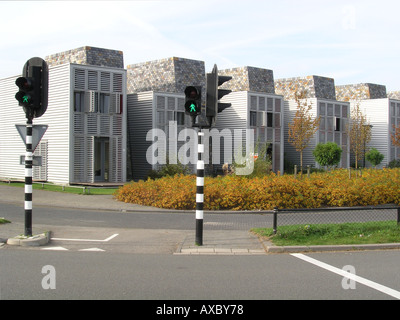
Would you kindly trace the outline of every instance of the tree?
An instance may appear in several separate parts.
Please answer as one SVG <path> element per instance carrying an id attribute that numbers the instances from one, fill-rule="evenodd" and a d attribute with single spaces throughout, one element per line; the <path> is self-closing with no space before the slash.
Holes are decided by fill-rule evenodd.
<path id="1" fill-rule="evenodd" d="M 400 147 L 400 126 L 398 127 L 397 128 L 394 124 L 393 126 L 394 134 L 392 132 L 391 136 L 392 142 L 394 146 Z"/>
<path id="2" fill-rule="evenodd" d="M 372 147 L 370 151 L 366 153 L 366 160 L 370 162 L 370 163 L 376 167 L 377 166 L 381 163 L 384 158 L 384 155 L 380 153 L 377 149 L 373 148 Z"/>
<path id="3" fill-rule="evenodd" d="M 312 106 L 307 99 L 307 91 L 295 92 L 295 99 L 297 106 L 297 110 L 294 118 L 292 122 L 288 124 L 288 136 L 288 142 L 293 145 L 296 151 L 300 152 L 300 166 L 302 171 L 303 165 L 303 152 L 305 148 L 309 145 L 310 140 L 315 134 L 319 127 L 320 117 L 316 118 L 311 114 Z"/>
<path id="4" fill-rule="evenodd" d="M 347 130 L 349 135 L 350 141 L 350 147 L 355 157 L 355 165 L 358 169 L 358 161 L 363 158 L 366 151 L 366 145 L 370 142 L 371 138 L 371 129 L 372 127 L 366 117 L 363 113 L 360 108 L 360 103 L 361 102 L 357 101 L 354 108 L 351 112 L 351 122 L 348 126 Z"/>
<path id="5" fill-rule="evenodd" d="M 341 159 L 342 150 L 336 143 L 332 142 L 328 142 L 325 144 L 319 143 L 316 147 L 313 152 L 313 154 L 317 162 L 322 166 L 326 166 L 330 167 L 333 166 L 338 165 Z"/>

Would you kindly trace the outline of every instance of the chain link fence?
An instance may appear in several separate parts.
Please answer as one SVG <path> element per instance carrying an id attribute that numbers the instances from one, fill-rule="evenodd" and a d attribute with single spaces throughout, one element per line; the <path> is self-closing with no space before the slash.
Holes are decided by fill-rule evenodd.
<path id="1" fill-rule="evenodd" d="M 378 223 L 383 229 L 386 225 L 393 224 L 394 221 L 400 226 L 400 206 L 394 205 L 386 205 L 382 206 L 361 207 L 333 208 L 303 209 L 281 209 L 275 208 L 273 212 L 273 231 L 275 235 L 278 230 L 279 226 L 292 226 L 297 229 L 300 225 L 331 224 L 356 223 L 374 224 Z"/>

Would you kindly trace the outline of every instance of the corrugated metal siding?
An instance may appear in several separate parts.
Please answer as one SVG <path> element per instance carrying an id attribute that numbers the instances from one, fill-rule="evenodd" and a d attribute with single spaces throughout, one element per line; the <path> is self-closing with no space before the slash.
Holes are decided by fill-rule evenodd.
<path id="1" fill-rule="evenodd" d="M 14 82 L 19 76 L 15 76 L 0 80 L 0 163 L 0 178 L 8 178 L 23 179 L 25 174 L 23 165 L 20 165 L 20 155 L 25 155 L 25 145 L 18 133 L 15 124 L 26 124 L 25 114 L 22 107 L 19 106 L 17 100 L 15 99 L 15 95 L 18 89 Z"/>
<path id="2" fill-rule="evenodd" d="M 219 144 L 220 146 L 218 151 L 217 143 L 211 142 L 214 146 L 212 150 L 214 161 L 215 162 L 215 153 L 219 152 L 219 159 L 220 163 L 213 163 L 214 167 L 214 170 L 221 170 L 224 163 L 231 163 L 235 161 L 235 157 L 238 157 L 239 150 L 235 150 L 234 141 L 234 130 L 239 129 L 244 131 L 249 126 L 248 113 L 248 91 L 241 91 L 239 92 L 232 92 L 221 99 L 221 102 L 226 103 L 232 103 L 231 107 L 227 108 L 217 115 L 217 119 L 215 127 L 221 133 L 225 129 L 229 129 L 232 137 L 232 150 L 229 156 L 229 151 L 225 151 L 225 140 L 221 138 Z M 242 132 L 242 144 L 243 148 L 242 153 L 245 154 L 246 140 L 246 136 L 244 132 Z M 229 158 L 225 160 L 224 154 L 228 152 Z M 210 163 L 213 161 L 210 158 Z"/>
<path id="3" fill-rule="evenodd" d="M 154 99 L 154 92 L 141 92 L 143 93 L 129 94 L 127 96 L 128 125 L 127 123 L 129 138 L 129 149 L 131 162 L 132 178 L 135 179 L 144 179 L 152 168 L 152 166 L 146 161 L 146 153 L 148 148 L 152 145 L 153 141 L 146 141 L 146 137 L 149 130 L 153 129 Z"/>
<path id="4" fill-rule="evenodd" d="M 47 111 L 40 119 L 34 119 L 34 124 L 46 124 L 49 126 L 43 138 L 48 141 L 48 169 L 47 173 L 49 181 L 57 183 L 69 183 L 70 135 L 70 65 L 66 64 L 49 68 L 49 98 Z"/>
<path id="5" fill-rule="evenodd" d="M 283 124 L 284 120 L 283 107 L 283 96 L 265 94 L 245 91 L 240 91 L 231 93 L 221 99 L 221 102 L 232 103 L 231 107 L 226 109 L 217 116 L 216 128 L 221 131 L 226 128 L 230 130 L 233 138 L 235 129 L 253 129 L 255 142 L 265 143 L 270 142 L 273 146 L 273 170 L 283 172 L 283 148 L 281 147 L 283 138 Z M 250 115 L 251 112 L 257 112 L 256 122 L 254 126 L 251 124 Z M 242 136 L 243 155 L 245 154 L 246 138 L 244 132 Z M 224 163 L 222 155 L 224 152 L 224 141 L 222 140 L 220 146 L 220 151 L 222 163 Z M 273 126 L 269 127 L 267 125 L 268 118 L 267 113 L 271 113 Z M 233 158 L 238 150 L 233 150 Z"/>
<path id="6" fill-rule="evenodd" d="M 148 162 L 147 155 L 147 151 L 151 154 L 150 148 L 158 139 L 154 137 L 150 137 L 151 141 L 146 141 L 147 134 L 153 129 L 161 129 L 165 135 L 166 141 L 165 150 L 162 148 L 157 148 L 158 159 L 164 156 L 173 164 L 179 156 L 180 149 L 187 141 L 178 141 L 178 136 L 183 129 L 191 126 L 190 117 L 185 114 L 184 105 L 185 99 L 183 94 L 157 92 L 149 91 L 147 92 L 137 93 L 128 95 L 128 120 L 129 144 L 132 173 L 132 179 L 145 179 L 151 169 L 159 169 L 164 164 L 156 164 L 152 165 Z M 176 133 L 170 126 L 171 121 L 176 122 Z M 196 163 L 190 162 L 189 168 L 194 171 Z M 197 148 L 193 145 L 191 149 L 197 152 Z M 170 145 L 176 147 L 176 153 L 174 147 L 169 150 Z M 192 157 L 197 160 L 197 154 Z"/>
<path id="7" fill-rule="evenodd" d="M 314 118 L 322 115 L 319 129 L 311 139 L 308 146 L 303 150 L 303 168 L 309 165 L 313 167 L 317 167 L 319 166 L 312 153 L 318 143 L 335 142 L 344 149 L 339 167 L 347 168 L 350 163 L 350 159 L 348 151 L 349 142 L 345 127 L 350 113 L 350 107 L 349 103 L 342 102 L 331 100 L 313 98 L 308 100 L 312 107 L 311 114 Z M 288 124 L 292 122 L 295 116 L 297 109 L 297 105 L 294 100 L 284 101 L 285 117 L 286 117 L 285 126 L 285 133 L 284 137 L 285 141 L 285 159 L 292 165 L 300 165 L 300 153 L 289 143 Z M 339 118 L 343 118 L 341 130 L 336 132 L 334 127 L 335 125 L 334 120 L 336 116 Z M 347 110 L 347 118 L 344 116 L 343 107 L 344 105 Z M 321 104 L 323 105 L 325 110 L 321 115 L 320 113 Z"/>
<path id="8" fill-rule="evenodd" d="M 367 115 L 367 118 L 372 126 L 371 137 L 371 141 L 367 146 L 370 148 L 375 148 L 385 156 L 379 168 L 389 165 L 387 164 L 391 161 L 390 152 L 390 129 L 389 125 L 390 117 L 389 115 L 390 101 L 389 99 L 372 99 L 370 100 L 362 100 L 360 103 L 360 108 L 363 113 Z M 370 166 L 367 160 L 365 165 Z M 352 103 L 352 107 L 354 107 L 356 103 Z M 359 163 L 362 165 L 362 162 Z"/>
<path id="9" fill-rule="evenodd" d="M 48 146 L 38 147 L 34 154 L 41 153 L 46 161 L 42 164 L 47 165 L 47 168 L 34 168 L 35 178 L 42 179 L 47 176 L 48 181 L 59 183 L 69 183 L 69 135 L 70 131 L 69 104 L 70 93 L 69 88 L 69 65 L 61 65 L 49 69 L 49 97 L 48 106 L 45 114 L 41 117 L 33 120 L 33 125 L 45 124 L 49 126 L 41 141 Z M 16 129 L 14 124 L 26 124 L 25 114 L 15 99 L 15 94 L 17 90 L 15 83 L 15 77 L 0 80 L 0 109 L 2 116 L 0 120 L 0 176 L 20 179 L 24 179 L 24 166 L 19 165 L 19 156 L 25 154 L 25 146 Z"/>
<path id="10" fill-rule="evenodd" d="M 317 132 L 317 143 L 321 143 L 334 142 L 342 148 L 342 158 L 338 166 L 344 168 L 348 168 L 350 165 L 350 142 L 347 129 L 350 117 L 350 103 L 331 100 L 319 99 L 315 102 L 318 104 L 318 116 L 320 116 L 320 124 L 319 129 Z M 339 126 L 340 127 L 336 128 L 336 120 Z"/>
<path id="11" fill-rule="evenodd" d="M 297 109 L 297 104 L 294 100 L 284 101 L 285 127 L 284 140 L 285 138 L 284 145 L 285 159 L 292 165 L 300 165 L 300 154 L 288 141 L 289 136 L 288 133 L 289 128 L 288 124 L 292 122 L 295 116 Z M 316 147 L 316 140 L 317 134 L 315 134 L 313 138 L 311 138 L 309 145 L 303 152 L 303 167 L 308 165 L 315 166 L 316 164 L 315 160 L 312 154 L 312 150 Z M 312 106 L 311 114 L 315 117 L 317 116 L 317 99 L 308 99 L 308 101 Z"/>

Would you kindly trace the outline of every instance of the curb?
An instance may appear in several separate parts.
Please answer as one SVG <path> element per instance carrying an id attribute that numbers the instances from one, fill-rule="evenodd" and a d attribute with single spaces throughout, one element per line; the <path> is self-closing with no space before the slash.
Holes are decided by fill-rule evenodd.
<path id="1" fill-rule="evenodd" d="M 354 245 L 336 245 L 332 246 L 328 245 L 302 246 L 266 246 L 266 253 L 287 253 L 310 252 L 316 252 L 339 251 L 351 251 L 374 250 L 381 250 L 396 249 L 400 249 L 400 243 L 390 243 L 386 244 L 376 244 Z"/>
<path id="2" fill-rule="evenodd" d="M 50 239 L 51 232 L 49 231 L 38 235 L 34 235 L 30 237 L 22 236 L 18 236 L 11 238 L 8 239 L 7 242 L 8 245 L 23 246 L 41 246 L 45 245 L 49 243 Z"/>

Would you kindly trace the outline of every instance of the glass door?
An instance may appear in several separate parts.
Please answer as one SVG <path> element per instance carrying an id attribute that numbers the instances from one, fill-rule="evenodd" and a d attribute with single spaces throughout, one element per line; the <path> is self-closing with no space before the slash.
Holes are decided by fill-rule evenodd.
<path id="1" fill-rule="evenodd" d="M 95 182 L 105 182 L 109 181 L 109 138 L 101 137 L 95 137 L 94 146 L 94 168 Z"/>

